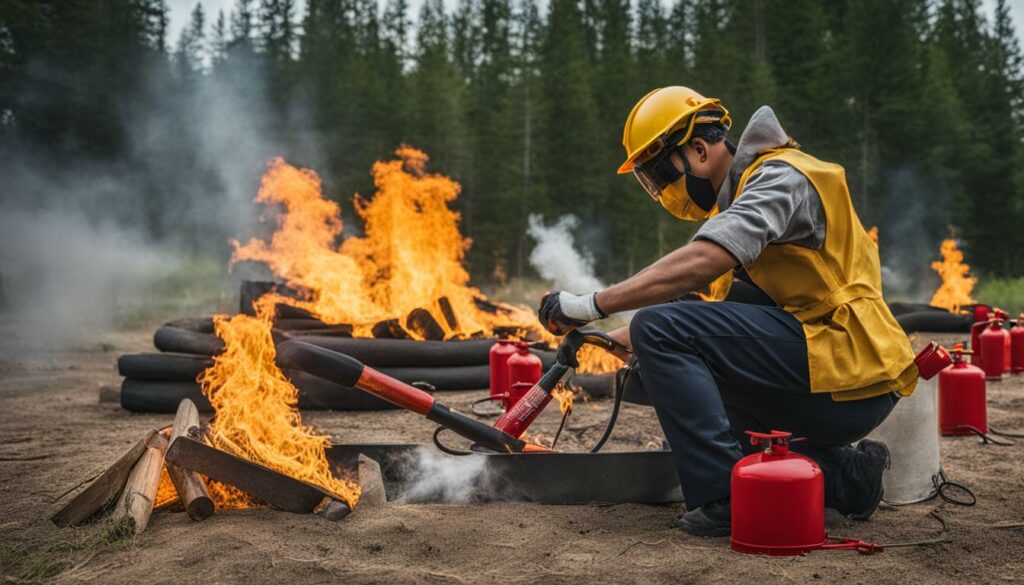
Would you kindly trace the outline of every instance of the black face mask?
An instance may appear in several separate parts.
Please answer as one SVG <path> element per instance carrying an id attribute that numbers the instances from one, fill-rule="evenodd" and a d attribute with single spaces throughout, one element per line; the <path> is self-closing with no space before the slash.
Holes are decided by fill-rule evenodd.
<path id="1" fill-rule="evenodd" d="M 711 180 L 703 177 L 698 177 L 692 174 L 689 162 L 680 148 L 680 153 L 685 169 L 686 191 L 690 198 L 698 207 L 704 211 L 710 211 L 714 206 L 717 200 L 717 195 Z"/>

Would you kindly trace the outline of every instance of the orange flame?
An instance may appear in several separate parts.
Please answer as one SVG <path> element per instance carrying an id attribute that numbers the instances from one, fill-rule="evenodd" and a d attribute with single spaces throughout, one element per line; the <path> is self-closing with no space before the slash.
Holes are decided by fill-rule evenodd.
<path id="1" fill-rule="evenodd" d="M 276 229 L 269 242 L 255 238 L 244 244 L 235 241 L 232 262 L 255 261 L 267 264 L 274 274 L 309 296 L 300 300 L 273 295 L 273 301 L 303 308 L 328 324 L 352 323 L 356 336 L 369 336 L 373 324 L 385 319 L 402 319 L 415 308 L 427 308 L 449 337 L 458 338 L 482 333 L 493 334 L 497 328 L 515 331 L 552 342 L 557 341 L 539 326 L 531 308 L 489 301 L 481 291 L 471 286 L 463 261 L 470 242 L 459 231 L 460 214 L 449 207 L 461 190 L 460 184 L 445 176 L 426 172 L 427 154 L 405 145 L 396 151 L 396 159 L 374 163 L 372 171 L 377 192 L 369 201 L 357 195 L 353 204 L 363 224 L 365 236 L 347 238 L 338 245 L 343 229 L 339 205 L 323 197 L 320 178 L 312 170 L 295 168 L 279 158 L 271 161 L 262 180 L 256 202 L 277 208 Z M 603 352 L 586 352 L 583 371 L 597 373 L 615 370 L 621 362 Z M 448 300 L 458 322 L 452 326 L 443 317 L 439 302 L 442 297 Z"/>
<path id="2" fill-rule="evenodd" d="M 559 385 L 552 393 L 554 398 L 558 400 L 561 414 L 564 416 L 571 412 L 574 404 L 574 394 L 571 389 L 563 385 Z"/>
<path id="3" fill-rule="evenodd" d="M 867 235 L 874 243 L 877 247 L 879 244 L 879 229 L 876 225 L 867 230 Z"/>
<path id="4" fill-rule="evenodd" d="M 942 260 L 933 262 L 931 266 L 939 275 L 942 279 L 942 283 L 932 297 L 930 304 L 935 306 L 942 307 L 954 312 L 958 311 L 961 306 L 973 303 L 972 291 L 978 279 L 968 275 L 970 267 L 963 262 L 964 255 L 958 248 L 955 239 L 947 239 L 942 242 L 941 249 Z"/>
<path id="5" fill-rule="evenodd" d="M 204 392 L 217 414 L 208 429 L 207 442 L 212 446 L 322 488 L 353 506 L 360 496 L 358 484 L 333 476 L 325 451 L 330 442 L 329 438 L 304 425 L 297 407 L 298 391 L 284 376 L 275 363 L 276 350 L 271 335 L 270 316 L 274 305 L 261 300 L 257 307 L 258 317 L 239 315 L 232 317 L 219 316 L 215 318 L 215 331 L 225 342 L 225 351 L 214 358 L 214 364 L 198 377 Z M 239 501 L 237 490 L 217 489 L 211 491 L 219 507 L 244 506 L 247 502 Z"/>

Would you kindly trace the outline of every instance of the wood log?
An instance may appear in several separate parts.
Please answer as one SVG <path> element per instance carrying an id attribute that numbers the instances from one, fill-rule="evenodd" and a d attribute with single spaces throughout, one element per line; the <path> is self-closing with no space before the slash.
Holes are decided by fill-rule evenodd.
<path id="1" fill-rule="evenodd" d="M 448 326 L 449 330 L 454 331 L 458 331 L 458 321 L 448 297 L 442 296 L 437 301 L 443 316 Z"/>
<path id="2" fill-rule="evenodd" d="M 214 505 L 207 489 L 205 482 L 199 474 L 193 471 L 185 469 L 171 462 L 167 462 L 167 469 L 187 513 L 192 520 L 201 521 L 211 516 L 214 512 Z M 190 430 L 194 429 L 197 434 L 199 429 L 199 415 L 195 404 L 187 398 L 180 402 L 175 418 L 170 441 L 172 444 L 179 436 L 189 436 Z"/>
<path id="3" fill-rule="evenodd" d="M 125 487 L 114 509 L 113 518 L 115 522 L 131 519 L 134 533 L 139 534 L 145 530 L 152 512 L 164 462 L 164 457 L 168 444 L 167 439 L 160 434 L 155 434 L 147 441 L 145 451 L 136 463 L 128 477 Z"/>
<path id="4" fill-rule="evenodd" d="M 430 312 L 423 308 L 414 308 L 407 316 L 405 325 L 406 329 L 414 332 L 424 339 L 429 340 L 443 340 L 445 336 L 444 330 Z"/>
<path id="5" fill-rule="evenodd" d="M 374 338 L 381 339 L 412 340 L 412 337 L 402 327 L 397 319 L 387 319 L 372 325 L 371 332 Z"/>
<path id="6" fill-rule="evenodd" d="M 147 443 L 157 432 L 150 429 L 140 441 L 135 444 L 107 469 L 52 516 L 51 520 L 56 526 L 63 527 L 80 524 L 112 501 L 123 489 L 134 466 L 146 450 Z"/>

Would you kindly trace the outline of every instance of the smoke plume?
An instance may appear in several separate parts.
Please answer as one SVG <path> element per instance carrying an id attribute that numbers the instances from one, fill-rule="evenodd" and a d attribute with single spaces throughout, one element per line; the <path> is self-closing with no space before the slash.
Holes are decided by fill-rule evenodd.
<path id="1" fill-rule="evenodd" d="M 545 226 L 542 216 L 532 213 L 529 218 L 528 234 L 537 242 L 529 257 L 530 263 L 543 279 L 551 283 L 554 288 L 578 294 L 604 289 L 604 284 L 594 276 L 593 259 L 589 254 L 577 250 L 572 232 L 578 225 L 578 219 L 572 215 L 561 216 L 552 226 Z"/>
<path id="2" fill-rule="evenodd" d="M 418 449 L 408 461 L 404 462 L 407 486 L 400 499 L 409 503 L 437 502 L 444 503 L 466 503 L 481 499 L 481 495 L 490 492 L 492 483 L 485 455 L 470 455 L 459 457 L 448 456 L 429 449 Z"/>

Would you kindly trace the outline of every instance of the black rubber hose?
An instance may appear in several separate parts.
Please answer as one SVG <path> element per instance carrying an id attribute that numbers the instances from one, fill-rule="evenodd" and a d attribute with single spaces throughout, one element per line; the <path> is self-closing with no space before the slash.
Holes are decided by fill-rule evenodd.
<path id="1" fill-rule="evenodd" d="M 330 325 L 316 319 L 304 318 L 279 318 L 274 320 L 273 327 L 278 330 L 287 331 L 325 330 L 342 334 L 347 333 L 350 337 L 353 330 L 353 326 L 344 324 L 340 325 Z"/>
<path id="2" fill-rule="evenodd" d="M 496 340 L 492 339 L 445 341 L 422 341 L 387 339 L 352 338 L 310 336 L 302 337 L 302 341 L 353 357 L 365 364 L 376 368 L 385 367 L 446 367 L 484 365 L 489 363 L 489 350 Z M 539 350 L 530 350 L 541 358 L 544 370 L 554 363 L 554 352 Z"/>
<path id="3" fill-rule="evenodd" d="M 166 326 L 202 333 L 213 334 L 214 330 L 213 317 L 187 317 L 178 319 L 165 323 Z"/>
<path id="4" fill-rule="evenodd" d="M 224 348 L 223 341 L 215 335 L 196 332 L 165 325 L 159 328 L 154 335 L 154 346 L 162 352 L 170 352 L 211 356 L 221 353 Z"/>
<path id="5" fill-rule="evenodd" d="M 633 360 L 616 375 L 620 378 L 614 386 L 615 390 L 613 408 L 604 432 L 602 436 L 590 451 L 592 453 L 596 453 L 601 450 L 610 437 L 617 421 L 625 389 L 633 369 Z"/>
<path id="6" fill-rule="evenodd" d="M 361 411 L 395 409 L 396 406 L 360 390 L 343 386 L 299 371 L 286 371 L 285 374 L 298 390 L 298 405 L 300 409 L 309 410 Z M 136 412 L 175 413 L 180 402 L 184 397 L 194 401 L 201 412 L 211 412 L 212 408 L 202 392 L 198 383 L 193 381 L 157 381 L 126 378 L 122 384 L 121 405 L 126 410 Z"/>
<path id="7" fill-rule="evenodd" d="M 955 314 L 944 311 L 923 311 L 903 314 L 896 317 L 897 322 L 906 333 L 920 332 L 943 333 L 969 333 L 973 320 L 972 316 Z"/>
<path id="8" fill-rule="evenodd" d="M 294 369 L 302 371 L 317 377 L 347 386 L 354 386 L 362 375 L 365 366 L 353 357 L 299 340 L 291 340 L 277 346 L 276 364 L 283 369 Z"/>
<path id="9" fill-rule="evenodd" d="M 922 312 L 939 312 L 950 313 L 946 308 L 933 306 L 927 303 L 913 302 L 890 302 L 888 306 L 893 315 L 897 317 L 901 315 Z"/>
<path id="10" fill-rule="evenodd" d="M 180 381 L 194 381 L 201 372 L 213 364 L 213 360 L 210 356 L 175 353 L 143 353 L 141 354 L 128 354 L 121 356 L 118 360 L 118 371 L 121 376 L 128 378 L 151 380 Z"/>

